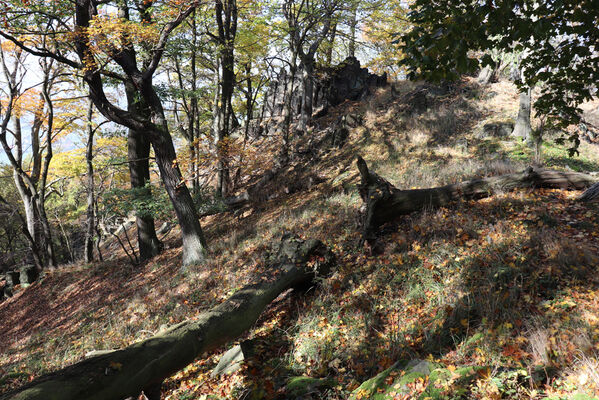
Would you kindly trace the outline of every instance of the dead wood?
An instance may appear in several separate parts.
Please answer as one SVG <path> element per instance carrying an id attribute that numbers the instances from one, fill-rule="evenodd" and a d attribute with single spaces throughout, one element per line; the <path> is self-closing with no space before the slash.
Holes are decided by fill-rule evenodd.
<path id="1" fill-rule="evenodd" d="M 322 242 L 315 240 L 302 240 L 290 235 L 285 235 L 278 247 L 275 259 L 270 265 L 268 274 L 240 290 L 223 303 L 201 314 L 194 320 L 186 321 L 172 327 L 161 333 L 123 349 L 101 353 L 63 369 L 41 377 L 23 387 L 0 398 L 4 400 L 82 400 L 119 400 L 138 395 L 142 390 L 156 398 L 156 391 L 163 380 L 185 367 L 200 355 L 210 351 L 236 338 L 252 327 L 262 312 L 272 300 L 287 289 L 300 287 L 312 282 L 315 276 L 328 274 L 334 260 L 332 253 Z"/>
<path id="2" fill-rule="evenodd" d="M 377 228 L 386 223 L 400 216 L 428 208 L 435 208 L 446 206 L 455 201 L 460 200 L 476 199 L 490 196 L 499 192 L 506 192 L 521 188 L 545 188 L 582 189 L 587 188 L 597 182 L 597 178 L 582 173 L 544 169 L 529 167 L 520 173 L 510 174 L 477 179 L 435 188 L 408 190 L 399 190 L 386 180 L 375 173 L 371 172 L 363 158 L 358 155 L 357 164 L 361 177 L 361 182 L 358 186 L 359 192 L 364 204 L 362 208 L 363 217 L 362 222 L 362 232 L 364 241 L 374 239 Z"/>

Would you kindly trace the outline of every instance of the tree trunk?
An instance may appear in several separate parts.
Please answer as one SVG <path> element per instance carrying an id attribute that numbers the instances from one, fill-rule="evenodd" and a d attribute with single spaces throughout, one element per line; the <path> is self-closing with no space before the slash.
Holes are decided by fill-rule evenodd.
<path id="1" fill-rule="evenodd" d="M 201 354 L 211 351 L 237 337 L 253 326 L 266 306 L 286 289 L 302 287 L 313 282 L 315 275 L 327 276 L 335 258 L 322 242 L 315 240 L 304 241 L 286 234 L 278 248 L 278 260 L 270 266 L 270 274 L 238 291 L 226 301 L 208 311 L 201 314 L 194 320 L 180 323 L 150 338 L 123 349 L 97 355 L 61 370 L 41 377 L 21 388 L 0 398 L 4 400 L 26 399 L 31 400 L 116 400 L 138 395 L 142 391 L 153 389 L 165 379 L 185 367 Z"/>
<path id="2" fill-rule="evenodd" d="M 215 137 L 217 146 L 218 158 L 217 185 L 216 190 L 218 195 L 221 197 L 225 196 L 228 188 L 229 180 L 229 173 L 227 149 L 223 145 L 223 140 L 229 137 L 233 118 L 232 101 L 232 97 L 235 84 L 235 75 L 234 68 L 235 64 L 234 49 L 234 44 L 237 28 L 237 4 L 236 0 L 229 0 L 225 1 L 216 1 L 215 14 L 218 30 L 218 37 L 217 44 L 219 48 L 218 55 L 219 60 L 217 64 L 219 68 L 218 75 L 220 84 L 216 88 L 221 90 L 220 101 L 216 103 L 217 109 L 218 124 L 214 124 L 219 128 Z"/>
<path id="3" fill-rule="evenodd" d="M 136 194 L 151 201 L 152 194 L 150 188 L 146 186 L 150 180 L 149 164 L 150 148 L 150 143 L 147 137 L 141 132 L 130 129 L 128 136 L 128 152 L 130 176 L 131 187 L 137 191 Z M 138 246 L 141 263 L 151 258 L 160 253 L 162 245 L 158 239 L 156 234 L 154 218 L 152 216 L 138 213 L 136 219 Z"/>
<path id="4" fill-rule="evenodd" d="M 136 197 L 150 201 L 152 196 L 150 188 L 145 186 L 150 182 L 149 162 L 150 150 L 150 140 L 144 133 L 133 129 L 129 129 L 127 142 L 128 148 L 128 156 L 131 188 L 135 191 Z M 144 214 L 137 212 L 136 220 L 138 247 L 141 263 L 151 258 L 160 253 L 162 246 L 156 235 L 154 219 L 151 215 Z M 136 99 L 135 91 L 130 84 L 126 88 L 127 94 L 128 110 L 137 114 L 147 114 L 147 108 L 142 104 L 140 99 Z"/>
<path id="5" fill-rule="evenodd" d="M 335 42 L 337 31 L 337 23 L 335 22 L 332 26 L 330 32 L 329 37 L 327 41 L 326 54 L 325 62 L 327 67 L 331 67 L 332 66 L 333 58 L 333 54 Z"/>
<path id="6" fill-rule="evenodd" d="M 86 227 L 86 231 L 84 249 L 84 258 L 86 263 L 93 262 L 93 241 L 95 229 L 94 196 L 95 198 L 94 189 L 93 149 L 93 140 L 95 131 L 92 126 L 93 108 L 93 104 L 90 99 L 88 111 L 88 138 L 86 152 L 87 174 L 87 204 Z"/>
<path id="7" fill-rule="evenodd" d="M 302 84 L 303 88 L 302 99 L 302 106 L 301 113 L 299 130 L 304 133 L 311 122 L 313 110 L 314 79 L 314 59 L 305 59 L 301 61 L 303 66 L 302 75 Z"/>
<path id="8" fill-rule="evenodd" d="M 355 58 L 356 44 L 356 30 L 358 22 L 357 5 L 354 5 L 352 9 L 352 18 L 350 22 L 350 35 L 348 49 L 348 57 Z"/>
<path id="9" fill-rule="evenodd" d="M 176 154 L 172 140 L 165 127 L 160 131 L 150 132 L 149 136 L 156 156 L 156 162 L 160 171 L 161 177 L 172 203 L 181 228 L 183 247 L 183 265 L 188 265 L 200 263 L 204 261 L 206 244 L 200 224 L 198 215 L 193 200 L 180 171 L 175 162 L 176 158 Z"/>
<path id="10" fill-rule="evenodd" d="M 400 190 L 376 174 L 369 171 L 366 162 L 359 156 L 357 162 L 361 177 L 361 182 L 358 187 L 360 195 L 364 202 L 362 227 L 363 239 L 368 240 L 374 239 L 377 228 L 399 216 L 429 208 L 446 206 L 455 200 L 484 198 L 499 192 L 511 191 L 520 188 L 550 188 L 583 189 L 597 182 L 596 178 L 580 173 L 528 168 L 524 172 L 472 180 L 436 188 L 409 190 Z"/>
<path id="11" fill-rule="evenodd" d="M 515 126 L 511 136 L 521 137 L 528 141 L 531 133 L 531 90 L 529 87 L 527 90 L 520 92 L 519 110 Z"/>
<path id="12" fill-rule="evenodd" d="M 292 45 L 291 50 L 292 51 L 290 66 L 290 72 L 286 82 L 283 114 L 283 128 L 282 126 L 283 135 L 282 148 L 278 158 L 278 164 L 285 165 L 289 159 L 289 151 L 291 139 L 291 124 L 293 117 L 293 100 L 295 80 L 297 72 L 297 52 Z"/>

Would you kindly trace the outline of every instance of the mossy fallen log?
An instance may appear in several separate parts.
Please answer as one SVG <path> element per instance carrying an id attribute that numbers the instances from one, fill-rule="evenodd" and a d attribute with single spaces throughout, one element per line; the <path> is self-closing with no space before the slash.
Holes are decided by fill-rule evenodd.
<path id="1" fill-rule="evenodd" d="M 371 172 L 363 158 L 358 156 L 357 164 L 361 177 L 361 182 L 358 186 L 359 192 L 364 204 L 363 209 L 362 232 L 364 240 L 371 240 L 375 238 L 376 229 L 382 225 L 400 216 L 425 209 L 445 206 L 457 200 L 477 199 L 490 196 L 499 192 L 506 192 L 521 188 L 543 188 L 584 189 L 596 183 L 598 179 L 589 175 L 575 172 L 540 169 L 530 167 L 519 173 L 477 179 L 435 188 L 408 190 L 399 190 L 386 180 L 375 173 Z"/>
<path id="2" fill-rule="evenodd" d="M 328 274 L 334 260 L 333 254 L 322 242 L 315 240 L 304 240 L 285 234 L 278 247 L 268 273 L 260 278 L 257 283 L 246 286 L 219 305 L 201 314 L 194 320 L 186 321 L 172 327 L 161 333 L 123 349 L 93 356 L 66 368 L 38 378 L 13 392 L 0 396 L 1 400 L 119 400 L 138 395 L 143 391 L 147 394 L 153 393 L 152 398 L 159 398 L 159 389 L 163 380 L 185 367 L 200 355 L 216 348 L 236 338 L 251 328 L 267 305 L 286 289 L 304 286 L 312 282 L 314 277 Z"/>

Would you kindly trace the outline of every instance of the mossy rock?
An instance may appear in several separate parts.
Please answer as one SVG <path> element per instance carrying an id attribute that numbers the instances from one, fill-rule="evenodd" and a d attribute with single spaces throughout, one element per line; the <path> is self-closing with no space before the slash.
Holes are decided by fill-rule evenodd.
<path id="1" fill-rule="evenodd" d="M 336 383 L 334 380 L 325 378 L 315 378 L 303 376 L 296 376 L 288 379 L 286 386 L 286 391 L 287 395 L 294 397 L 300 397 L 308 394 L 315 391 L 319 391 L 328 388 L 332 388 Z"/>
<path id="2" fill-rule="evenodd" d="M 365 382 L 352 392 L 350 400 L 370 399 L 377 400 L 389 400 L 399 395 L 411 395 L 413 389 L 409 386 L 421 379 L 421 383 L 427 385 L 417 398 L 433 400 L 440 399 L 461 399 L 467 394 L 470 383 L 482 372 L 489 369 L 487 367 L 473 366 L 463 367 L 451 370 L 439 364 L 421 360 L 413 360 L 411 361 L 401 361 L 373 378 Z M 451 391 L 450 397 L 446 394 Z"/>
<path id="3" fill-rule="evenodd" d="M 408 385 L 415 382 L 420 378 L 424 379 L 428 377 L 435 369 L 439 368 L 439 365 L 428 361 L 420 360 L 414 360 L 408 361 L 404 360 L 398 362 L 373 378 L 365 382 L 351 393 L 350 400 L 368 399 L 379 400 L 385 400 L 390 399 L 399 394 L 409 394 Z"/>

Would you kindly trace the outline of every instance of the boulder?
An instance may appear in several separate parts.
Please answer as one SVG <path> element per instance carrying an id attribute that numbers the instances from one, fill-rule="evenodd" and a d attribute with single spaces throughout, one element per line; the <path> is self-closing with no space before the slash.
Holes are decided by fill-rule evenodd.
<path id="1" fill-rule="evenodd" d="M 20 275 L 21 275 L 19 271 L 8 271 L 5 276 L 6 278 L 6 286 L 9 287 L 13 287 L 20 284 Z"/>
<path id="2" fill-rule="evenodd" d="M 19 271 L 21 285 L 26 286 L 31 284 L 36 281 L 39 277 L 39 272 L 35 266 L 31 265 L 27 265 L 22 267 L 21 267 Z"/>
<path id="3" fill-rule="evenodd" d="M 483 126 L 482 130 L 479 135 L 478 135 L 480 139 L 491 137 L 496 137 L 500 138 L 509 137 L 514 129 L 514 123 L 510 122 L 496 122 L 492 123 L 488 123 Z"/>
<path id="4" fill-rule="evenodd" d="M 322 378 L 315 378 L 304 376 L 295 376 L 288 379 L 285 389 L 287 395 L 292 398 L 305 398 L 302 396 L 305 396 L 320 390 L 334 387 L 336 385 L 336 381 L 332 379 Z"/>
<path id="5" fill-rule="evenodd" d="M 254 354 L 254 341 L 250 340 L 246 340 L 228 350 L 228 351 L 224 353 L 219 362 L 212 372 L 211 377 L 215 377 L 228 374 L 232 374 L 240 369 L 243 361 L 250 357 Z"/>

